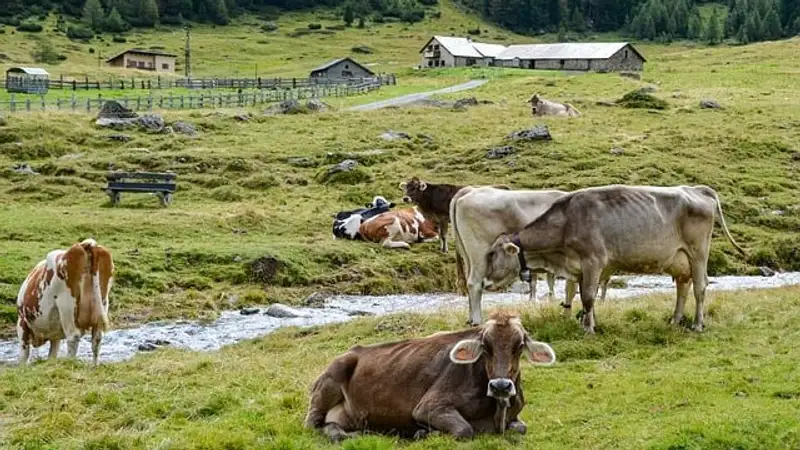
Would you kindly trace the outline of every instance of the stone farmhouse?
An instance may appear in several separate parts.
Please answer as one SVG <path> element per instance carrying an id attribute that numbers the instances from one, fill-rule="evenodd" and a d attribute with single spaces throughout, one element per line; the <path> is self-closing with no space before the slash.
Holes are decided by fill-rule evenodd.
<path id="1" fill-rule="evenodd" d="M 433 36 L 420 51 L 422 55 L 422 68 L 449 67 L 492 66 L 534 69 L 589 71 L 609 72 L 607 71 L 642 71 L 646 58 L 628 42 L 608 43 L 573 43 L 505 45 L 474 42 L 470 38 Z"/>
<path id="2" fill-rule="evenodd" d="M 159 72 L 174 72 L 177 55 L 155 50 L 134 49 L 126 50 L 110 58 L 106 62 L 113 67 L 120 67 L 132 69 L 147 70 Z"/>

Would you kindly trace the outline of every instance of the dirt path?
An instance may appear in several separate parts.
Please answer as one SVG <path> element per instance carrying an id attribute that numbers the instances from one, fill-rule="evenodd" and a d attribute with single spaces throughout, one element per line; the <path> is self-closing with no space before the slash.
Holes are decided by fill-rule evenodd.
<path id="1" fill-rule="evenodd" d="M 368 111 L 375 110 L 391 106 L 399 106 L 411 103 L 438 94 L 445 94 L 469 90 L 484 85 L 489 80 L 474 80 L 469 82 L 446 88 L 433 91 L 411 94 L 403 96 L 356 106 L 345 109 L 345 111 Z"/>

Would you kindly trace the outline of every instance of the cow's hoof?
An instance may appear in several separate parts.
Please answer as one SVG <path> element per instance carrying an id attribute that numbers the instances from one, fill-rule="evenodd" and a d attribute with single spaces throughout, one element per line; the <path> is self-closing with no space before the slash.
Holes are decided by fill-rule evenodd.
<path id="1" fill-rule="evenodd" d="M 428 437 L 440 434 L 441 433 L 437 430 L 431 429 L 421 429 L 416 431 L 413 437 L 414 440 L 420 440 L 428 438 Z"/>
<path id="2" fill-rule="evenodd" d="M 525 435 L 527 432 L 527 426 L 524 422 L 520 421 L 514 421 L 508 424 L 508 430 L 510 430 L 518 433 L 521 435 Z"/>
<path id="3" fill-rule="evenodd" d="M 704 325 L 702 324 L 695 324 L 692 326 L 692 330 L 695 332 L 702 333 L 704 330 Z"/>

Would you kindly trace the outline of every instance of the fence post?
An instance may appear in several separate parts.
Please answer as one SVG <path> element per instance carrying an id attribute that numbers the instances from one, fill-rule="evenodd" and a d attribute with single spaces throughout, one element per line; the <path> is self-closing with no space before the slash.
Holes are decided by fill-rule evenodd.
<path id="1" fill-rule="evenodd" d="M 151 89 L 151 80 L 148 79 L 147 82 L 148 89 Z"/>
<path id="2" fill-rule="evenodd" d="M 138 112 L 141 108 L 141 101 L 140 96 L 137 95 L 136 100 L 136 109 Z"/>
<path id="3" fill-rule="evenodd" d="M 180 106 L 182 110 L 184 107 L 184 97 L 182 94 L 180 100 Z"/>
<path id="4" fill-rule="evenodd" d="M 87 98 L 87 112 L 91 112 L 91 99 L 89 98 Z"/>
<path id="5" fill-rule="evenodd" d="M 77 82 L 74 78 L 72 81 L 73 89 L 73 93 L 77 88 Z"/>
<path id="6" fill-rule="evenodd" d="M 58 109 L 60 112 L 60 108 L 61 100 L 62 99 L 58 98 L 56 100 L 57 111 Z"/>
<path id="7" fill-rule="evenodd" d="M 161 79 L 159 75 L 157 78 L 157 88 L 160 89 L 161 89 Z"/>
<path id="8" fill-rule="evenodd" d="M 72 97 L 71 108 L 73 112 L 75 112 L 77 108 L 77 104 L 75 96 L 75 92 L 73 90 Z"/>
<path id="9" fill-rule="evenodd" d="M 199 102 L 199 108 L 202 109 L 204 105 L 204 94 L 201 93 L 200 95 Z"/>

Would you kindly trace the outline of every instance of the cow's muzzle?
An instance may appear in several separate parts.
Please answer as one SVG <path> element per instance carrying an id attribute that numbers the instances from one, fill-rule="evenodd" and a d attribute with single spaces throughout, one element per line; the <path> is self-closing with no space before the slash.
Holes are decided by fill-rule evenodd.
<path id="1" fill-rule="evenodd" d="M 511 380 L 506 378 L 497 378 L 489 381 L 488 385 L 487 396 L 495 398 L 509 398 L 516 395 L 515 383 Z"/>

